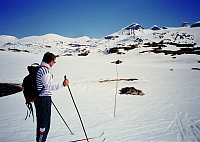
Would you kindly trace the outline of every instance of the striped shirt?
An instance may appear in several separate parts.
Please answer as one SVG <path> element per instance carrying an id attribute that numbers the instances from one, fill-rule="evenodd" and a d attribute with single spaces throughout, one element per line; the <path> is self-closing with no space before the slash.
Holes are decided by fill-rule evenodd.
<path id="1" fill-rule="evenodd" d="M 57 83 L 53 81 L 53 79 L 50 69 L 51 69 L 50 65 L 44 62 L 42 62 L 40 66 L 43 66 L 39 68 L 36 75 L 37 90 L 39 91 L 42 90 L 39 96 L 50 96 L 52 95 L 51 90 L 57 90 L 61 88 L 62 87 L 64 87 L 63 83 Z"/>

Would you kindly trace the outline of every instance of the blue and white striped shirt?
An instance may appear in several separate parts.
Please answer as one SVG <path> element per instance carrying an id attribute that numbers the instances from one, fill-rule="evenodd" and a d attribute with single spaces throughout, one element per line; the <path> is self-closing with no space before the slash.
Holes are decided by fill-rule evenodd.
<path id="1" fill-rule="evenodd" d="M 57 90 L 61 88 L 62 87 L 64 87 L 63 83 L 57 83 L 53 81 L 53 79 L 50 69 L 51 71 L 51 69 L 50 65 L 44 62 L 42 62 L 40 66 L 46 66 L 44 67 L 40 67 L 37 72 L 36 77 L 37 89 L 38 91 L 42 90 L 39 96 L 50 96 L 52 95 L 51 90 Z"/>

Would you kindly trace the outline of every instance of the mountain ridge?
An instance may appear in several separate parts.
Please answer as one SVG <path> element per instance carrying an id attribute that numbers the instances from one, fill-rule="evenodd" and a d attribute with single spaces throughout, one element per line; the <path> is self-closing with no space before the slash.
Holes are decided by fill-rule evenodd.
<path id="1" fill-rule="evenodd" d="M 149 29 L 145 29 L 138 23 L 134 22 L 128 26 L 123 28 L 117 32 L 99 39 L 90 39 L 89 37 L 85 36 L 77 38 L 70 38 L 51 33 L 39 36 L 30 36 L 19 39 L 13 36 L 5 35 L 0 35 L 0 51 L 25 51 L 31 53 L 37 53 L 49 51 L 55 52 L 60 55 L 71 55 L 69 56 L 78 55 L 87 55 L 90 53 L 95 53 L 100 52 L 106 54 L 108 53 L 104 51 L 109 50 L 114 47 L 122 46 L 127 47 L 135 45 L 141 48 L 144 44 L 151 43 L 169 43 L 172 45 L 179 44 L 180 46 L 184 44 L 188 44 L 193 45 L 196 47 L 200 46 L 200 37 L 198 33 L 200 32 L 200 28 L 198 27 L 191 28 L 187 26 L 188 27 L 174 27 L 160 28 L 155 25 Z M 195 23 L 198 24 L 198 22 Z"/>

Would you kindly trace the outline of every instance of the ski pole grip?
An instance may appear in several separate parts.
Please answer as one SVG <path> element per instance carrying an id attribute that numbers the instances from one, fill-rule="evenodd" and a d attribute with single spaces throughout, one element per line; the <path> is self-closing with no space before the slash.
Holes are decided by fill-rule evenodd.
<path id="1" fill-rule="evenodd" d="M 64 80 L 67 80 L 66 74 L 64 77 Z"/>

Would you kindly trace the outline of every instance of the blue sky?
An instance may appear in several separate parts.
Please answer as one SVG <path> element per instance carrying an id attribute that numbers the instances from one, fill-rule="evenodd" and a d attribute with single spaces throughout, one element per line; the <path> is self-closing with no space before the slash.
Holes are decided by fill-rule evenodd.
<path id="1" fill-rule="evenodd" d="M 22 38 L 27 36 L 42 35 L 52 33 L 67 37 L 74 37 L 87 36 L 91 38 L 100 38 L 116 32 L 132 23 L 136 22 L 140 24 L 145 28 L 149 28 L 156 24 L 160 27 L 166 26 L 171 27 L 176 27 L 182 24 L 182 22 L 188 22 L 191 24 L 200 20 L 200 0 L 0 0 L 0 35 L 10 35 L 15 36 L 18 38 Z"/>

